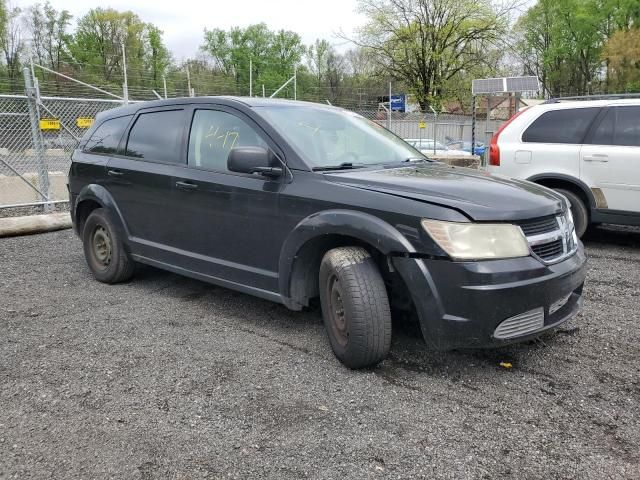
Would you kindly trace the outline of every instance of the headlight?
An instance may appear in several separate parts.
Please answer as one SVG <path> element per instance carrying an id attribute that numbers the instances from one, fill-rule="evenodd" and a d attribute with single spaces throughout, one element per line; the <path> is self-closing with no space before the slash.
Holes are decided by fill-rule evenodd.
<path id="1" fill-rule="evenodd" d="M 528 243 L 521 229 L 517 225 L 504 224 L 457 223 L 424 219 L 421 223 L 423 227 L 435 242 L 451 257 L 458 260 L 473 260 L 511 258 L 529 256 L 530 252 Z"/>

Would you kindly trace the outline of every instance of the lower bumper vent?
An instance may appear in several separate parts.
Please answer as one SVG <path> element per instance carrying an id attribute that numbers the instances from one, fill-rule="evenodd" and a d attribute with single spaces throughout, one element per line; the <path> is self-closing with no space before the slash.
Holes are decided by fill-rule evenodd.
<path id="1" fill-rule="evenodd" d="M 513 338 L 535 332 L 544 327 L 544 311 L 543 307 L 540 307 L 509 318 L 503 321 L 496 329 L 493 336 L 498 339 L 506 339 Z"/>

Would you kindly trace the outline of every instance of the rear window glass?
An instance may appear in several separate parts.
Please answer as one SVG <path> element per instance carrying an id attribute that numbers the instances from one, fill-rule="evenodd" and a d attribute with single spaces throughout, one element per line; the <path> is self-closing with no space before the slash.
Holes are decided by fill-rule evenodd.
<path id="1" fill-rule="evenodd" d="M 104 121 L 94 132 L 84 146 L 84 151 L 96 154 L 106 154 L 108 155 L 117 153 L 118 146 L 126 127 L 131 119 L 131 115 L 120 117 Z"/>
<path id="2" fill-rule="evenodd" d="M 554 143 L 577 144 L 582 143 L 584 137 L 589 127 L 600 109 L 598 108 L 581 108 L 577 109 L 567 109 L 550 111 L 543 114 L 538 118 L 527 128 L 522 137 L 523 142 L 538 143 Z"/>
<path id="3" fill-rule="evenodd" d="M 130 157 L 169 163 L 179 163 L 183 161 L 180 148 L 185 119 L 184 110 L 169 110 L 163 111 L 144 113 L 138 117 L 130 132 L 125 154 Z"/>

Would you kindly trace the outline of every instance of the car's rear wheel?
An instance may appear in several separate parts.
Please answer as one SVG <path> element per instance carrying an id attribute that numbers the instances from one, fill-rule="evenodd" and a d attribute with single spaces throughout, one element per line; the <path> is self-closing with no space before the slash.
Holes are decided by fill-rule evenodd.
<path id="1" fill-rule="evenodd" d="M 388 298 L 384 282 L 375 262 L 365 249 L 358 247 L 342 247 L 330 250 L 325 255 L 321 263 L 319 275 L 320 298 L 325 327 L 333 350 L 337 358 L 346 366 L 354 369 L 374 366 L 386 357 L 390 349 L 392 324 Z"/>
<path id="2" fill-rule="evenodd" d="M 126 251 L 116 230 L 108 215 L 107 211 L 103 208 L 99 208 L 91 212 L 84 224 L 83 233 L 83 244 L 86 261 L 95 278 L 102 282 L 111 284 L 128 280 L 134 273 L 135 264 Z"/>
<path id="3" fill-rule="evenodd" d="M 574 221 L 575 230 L 578 237 L 582 237 L 584 234 L 589 224 L 589 213 L 583 201 L 579 196 L 571 191 L 563 189 L 554 189 L 559 193 L 565 196 L 569 200 Z"/>

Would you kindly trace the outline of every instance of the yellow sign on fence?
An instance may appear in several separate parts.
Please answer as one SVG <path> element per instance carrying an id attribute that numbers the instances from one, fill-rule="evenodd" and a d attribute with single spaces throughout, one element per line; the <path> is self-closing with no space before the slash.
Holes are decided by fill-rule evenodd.
<path id="1" fill-rule="evenodd" d="M 421 129 L 425 129 L 426 127 L 426 122 L 422 121 L 420 121 L 419 124 L 419 128 Z"/>
<path id="2" fill-rule="evenodd" d="M 61 127 L 60 122 L 58 119 L 41 119 L 39 122 L 40 129 L 45 131 L 52 130 L 60 130 Z"/>
<path id="3" fill-rule="evenodd" d="M 85 117 L 80 117 L 76 119 L 77 128 L 81 128 L 86 129 L 91 127 L 94 121 L 94 119 L 93 118 Z"/>

